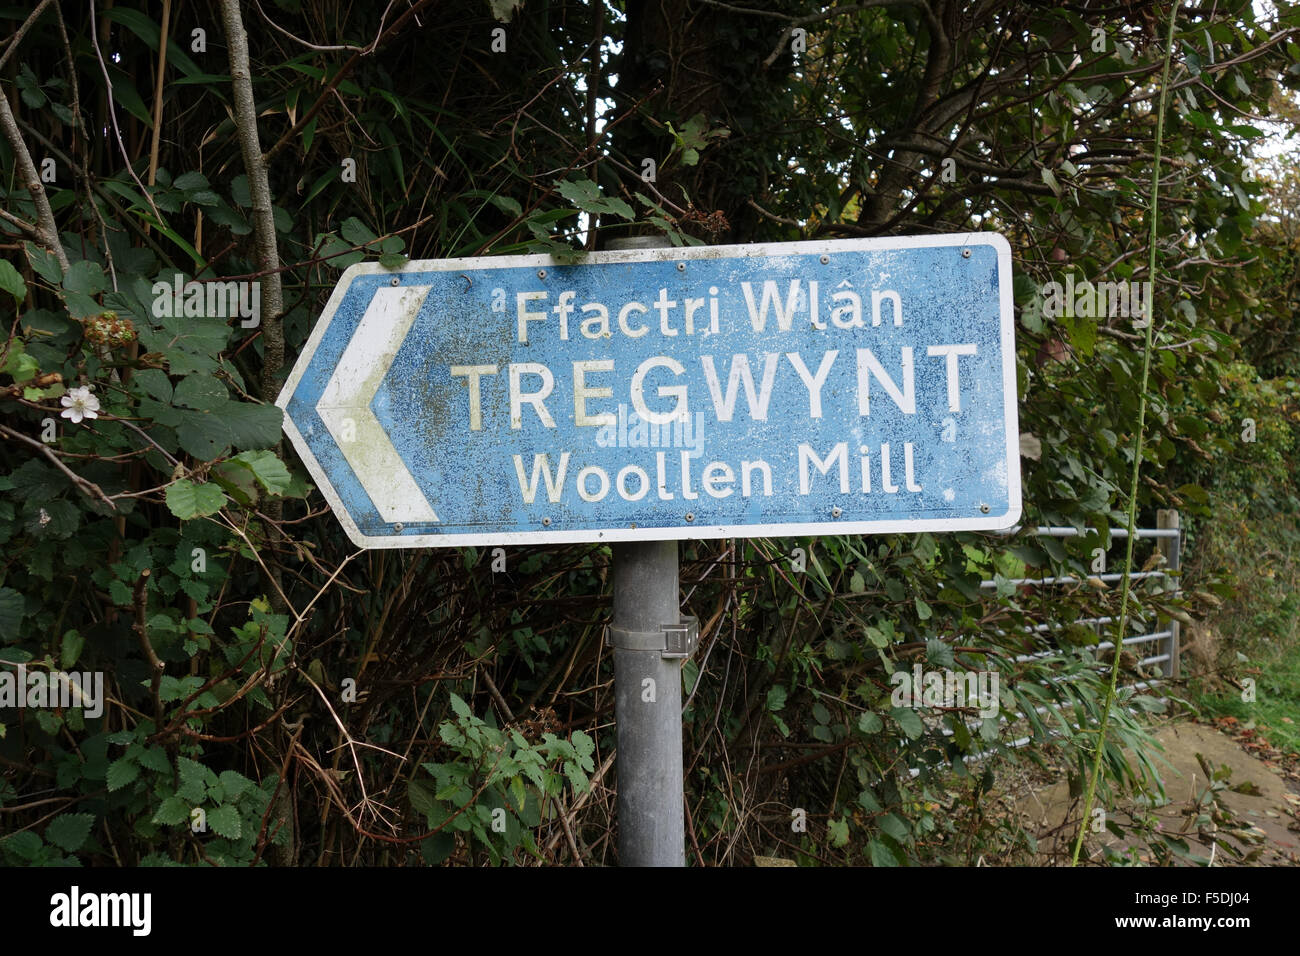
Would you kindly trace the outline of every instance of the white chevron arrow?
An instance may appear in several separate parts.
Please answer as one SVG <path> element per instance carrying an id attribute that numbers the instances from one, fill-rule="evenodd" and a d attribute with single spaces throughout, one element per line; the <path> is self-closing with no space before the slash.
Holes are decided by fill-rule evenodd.
<path id="1" fill-rule="evenodd" d="M 316 410 L 385 522 L 438 522 L 438 518 L 370 407 L 431 286 L 379 287 L 323 391 Z"/>

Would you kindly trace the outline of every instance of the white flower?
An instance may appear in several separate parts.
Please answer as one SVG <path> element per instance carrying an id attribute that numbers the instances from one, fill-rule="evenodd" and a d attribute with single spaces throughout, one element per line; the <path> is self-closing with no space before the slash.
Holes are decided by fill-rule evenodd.
<path id="1" fill-rule="evenodd" d="M 74 423 L 79 423 L 84 419 L 95 419 L 100 406 L 98 399 L 90 393 L 91 386 L 84 386 L 71 389 L 60 399 L 64 409 L 61 413 L 62 417 L 68 418 Z"/>

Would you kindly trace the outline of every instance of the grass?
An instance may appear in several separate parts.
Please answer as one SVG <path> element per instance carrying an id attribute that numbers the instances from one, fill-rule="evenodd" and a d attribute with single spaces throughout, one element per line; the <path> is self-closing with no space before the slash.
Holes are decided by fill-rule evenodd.
<path id="1" fill-rule="evenodd" d="M 1272 653 L 1265 644 L 1261 653 L 1242 662 L 1238 670 L 1239 680 L 1251 679 L 1255 680 L 1255 701 L 1243 702 L 1241 693 L 1192 695 L 1194 701 L 1203 714 L 1212 717 L 1232 716 L 1248 728 L 1252 726 L 1275 748 L 1300 756 L 1300 643 L 1292 642 L 1286 645 L 1273 644 Z"/>
<path id="2" fill-rule="evenodd" d="M 1300 755 L 1300 549 L 1297 545 L 1299 523 L 1294 515 L 1275 515 L 1271 519 L 1249 518 L 1239 510 L 1225 506 L 1200 540 L 1199 569 L 1221 568 L 1234 583 L 1237 592 L 1207 621 L 1219 637 L 1218 668 L 1241 684 L 1254 680 L 1255 701 L 1243 701 L 1240 690 L 1214 682 L 1195 682 L 1191 689 L 1191 699 L 1206 717 L 1234 717 L 1246 728 L 1252 727 L 1275 748 Z"/>

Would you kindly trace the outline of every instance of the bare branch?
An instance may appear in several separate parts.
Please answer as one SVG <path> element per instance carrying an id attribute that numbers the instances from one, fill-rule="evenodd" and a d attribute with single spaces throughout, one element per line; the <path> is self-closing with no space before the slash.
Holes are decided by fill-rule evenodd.
<path id="1" fill-rule="evenodd" d="M 40 451 L 44 455 L 79 488 L 90 497 L 98 498 L 116 511 L 116 506 L 98 485 L 78 475 L 69 469 L 47 445 L 5 425 L 0 424 L 0 433 L 33 447 Z M 0 95 L 0 102 L 5 98 Z"/>
<path id="2" fill-rule="evenodd" d="M 278 252 L 269 185 L 257 127 L 257 112 L 252 90 L 247 38 L 237 0 L 221 0 L 223 24 L 227 35 L 235 114 L 235 122 L 249 184 L 259 269 L 266 275 L 263 317 L 264 360 L 261 383 L 262 400 L 273 402 L 278 388 L 278 376 L 284 361 L 284 345 L 281 317 L 283 302 Z"/>

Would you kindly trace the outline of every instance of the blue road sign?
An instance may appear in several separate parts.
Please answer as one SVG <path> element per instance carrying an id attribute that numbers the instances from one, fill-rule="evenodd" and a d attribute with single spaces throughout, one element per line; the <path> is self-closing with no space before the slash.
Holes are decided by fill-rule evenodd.
<path id="1" fill-rule="evenodd" d="M 1010 249 L 998 233 L 596 252 L 571 265 L 538 255 L 410 262 L 397 272 L 362 263 L 345 271 L 281 393 L 286 431 L 353 541 L 364 548 L 999 529 L 1015 525 L 1021 509 Z"/>

